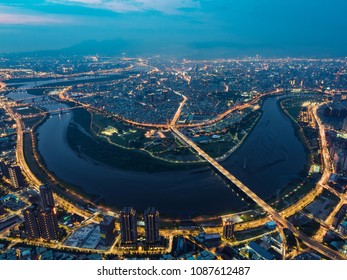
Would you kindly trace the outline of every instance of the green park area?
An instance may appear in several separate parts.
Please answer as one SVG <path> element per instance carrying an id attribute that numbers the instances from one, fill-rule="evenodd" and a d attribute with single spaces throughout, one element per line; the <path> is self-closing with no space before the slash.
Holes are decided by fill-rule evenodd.
<path id="1" fill-rule="evenodd" d="M 73 121 L 68 128 L 67 137 L 69 143 L 74 150 L 95 160 L 117 168 L 146 171 L 150 172 L 167 170 L 184 169 L 201 166 L 205 163 L 188 147 L 174 136 L 170 130 L 145 128 L 136 127 L 125 123 L 119 119 L 93 112 L 91 113 L 83 109 L 76 109 L 74 113 Z M 229 155 L 236 147 L 242 143 L 257 121 L 261 113 L 257 111 L 247 113 L 239 122 L 230 124 L 226 121 L 212 128 L 216 131 L 211 131 L 211 127 L 207 128 L 206 135 L 200 138 L 205 140 L 201 141 L 197 138 L 192 137 L 202 148 L 214 157 L 219 157 Z"/>
<path id="2" fill-rule="evenodd" d="M 76 109 L 74 112 L 73 122 L 69 125 L 67 132 L 67 140 L 72 148 L 81 155 L 85 155 L 99 162 L 118 168 L 124 169 L 150 172 L 172 170 L 192 168 L 197 164 L 176 164 L 172 162 L 154 157 L 143 148 L 147 143 L 145 135 L 146 131 L 141 129 L 135 128 L 118 121 L 99 115 L 93 113 L 93 115 L 84 109 Z"/>

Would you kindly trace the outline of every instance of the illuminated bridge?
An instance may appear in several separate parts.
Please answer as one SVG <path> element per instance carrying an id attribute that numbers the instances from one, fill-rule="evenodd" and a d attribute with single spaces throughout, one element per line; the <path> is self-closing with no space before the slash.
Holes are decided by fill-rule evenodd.
<path id="1" fill-rule="evenodd" d="M 48 114 L 50 115 L 59 114 L 67 113 L 72 110 L 79 108 L 83 108 L 83 106 L 75 106 L 73 107 L 66 107 L 53 110 L 49 111 L 44 111 L 40 113 L 35 114 L 27 115 L 20 117 L 23 119 L 32 118 L 42 116 L 44 116 Z"/>
<path id="2" fill-rule="evenodd" d="M 197 152 L 199 156 L 205 159 L 216 170 L 223 176 L 230 181 L 252 200 L 260 207 L 266 212 L 267 212 L 274 221 L 276 221 L 279 227 L 288 228 L 296 237 L 301 239 L 305 244 L 323 255 L 331 259 L 347 259 L 346 257 L 338 252 L 333 250 L 330 248 L 311 238 L 297 229 L 295 226 L 284 218 L 274 209 L 245 185 L 222 166 L 215 160 L 205 152 L 191 140 L 182 133 L 175 128 L 171 126 L 171 131 L 182 141 L 184 142 Z"/>

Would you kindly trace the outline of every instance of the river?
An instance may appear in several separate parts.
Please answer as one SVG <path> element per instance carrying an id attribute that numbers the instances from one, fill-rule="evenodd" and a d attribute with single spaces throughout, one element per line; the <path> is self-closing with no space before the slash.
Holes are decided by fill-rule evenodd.
<path id="1" fill-rule="evenodd" d="M 49 170 L 53 171 L 59 178 L 68 183 L 81 187 L 85 192 L 102 196 L 109 205 L 113 205 L 117 207 L 132 206 L 140 210 L 150 206 L 154 206 L 161 211 L 170 214 L 177 214 L 182 213 L 188 215 L 227 212 L 242 206 L 240 199 L 225 185 L 224 181 L 217 176 L 209 169 L 203 169 L 191 171 L 180 171 L 153 173 L 127 171 L 106 166 L 81 157 L 71 149 L 66 140 L 66 131 L 72 116 L 71 113 L 50 117 L 38 130 L 38 148 Z"/>
<path id="2" fill-rule="evenodd" d="M 226 184 L 221 178 L 208 168 L 196 169 L 189 171 L 179 171 L 152 173 L 129 171 L 114 168 L 83 158 L 70 148 L 66 140 L 66 130 L 72 119 L 72 113 L 51 116 L 38 130 L 38 148 L 48 168 L 60 179 L 69 184 L 77 186 L 85 192 L 103 197 L 104 201 L 109 205 L 119 209 L 125 206 L 132 206 L 141 211 L 147 207 L 154 206 L 162 213 L 171 215 L 188 217 L 192 215 L 215 214 L 223 214 L 240 209 L 246 205 Z M 265 199 L 273 195 L 282 188 L 301 171 L 306 163 L 306 153 L 303 145 L 295 135 L 294 129 L 289 119 L 278 106 L 276 97 L 265 99 L 262 107 L 263 113 L 257 124 L 240 148 L 236 151 L 222 164 L 261 197 Z"/>
<path id="3" fill-rule="evenodd" d="M 244 143 L 232 155 L 228 160 L 223 163 L 224 167 L 233 173 L 239 179 L 248 186 L 261 197 L 265 199 L 276 194 L 280 190 L 288 185 L 288 182 L 296 178 L 298 173 L 303 170 L 307 162 L 307 157 L 304 145 L 295 134 L 295 131 L 289 118 L 282 110 L 279 105 L 277 96 L 265 99 L 262 107 L 263 113 L 258 122 Z"/>

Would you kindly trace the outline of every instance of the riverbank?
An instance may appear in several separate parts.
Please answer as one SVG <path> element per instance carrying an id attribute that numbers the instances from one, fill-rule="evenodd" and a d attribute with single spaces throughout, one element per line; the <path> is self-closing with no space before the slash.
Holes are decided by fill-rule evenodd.
<path id="1" fill-rule="evenodd" d="M 243 202 L 229 189 L 225 185 L 224 181 L 215 175 L 209 167 L 196 169 L 155 172 L 145 172 L 121 170 L 92 161 L 80 156 L 73 151 L 66 140 L 66 130 L 72 118 L 72 114 L 64 114 L 60 116 L 52 116 L 39 130 L 39 150 L 45 161 L 48 169 L 53 171 L 57 177 L 72 184 L 81 186 L 86 193 L 93 193 L 104 198 L 107 205 L 111 205 L 119 209 L 126 206 L 132 206 L 141 211 L 150 206 L 154 206 L 162 212 L 173 217 L 211 215 L 225 214 L 236 211 L 244 206 Z"/>
<path id="2" fill-rule="evenodd" d="M 26 157 L 29 161 L 30 157 L 36 160 L 30 163 L 30 165 L 42 182 L 51 182 L 55 192 L 78 205 L 86 205 L 84 197 L 79 201 L 80 195 L 89 198 L 94 193 L 100 203 L 105 199 L 105 205 L 112 206 L 113 209 L 118 210 L 125 206 L 133 206 L 140 212 L 150 206 L 154 206 L 161 212 L 161 216 L 165 216 L 189 219 L 195 217 L 203 215 L 214 216 L 234 212 L 243 207 L 242 202 L 230 190 L 225 187 L 225 183 L 207 167 L 182 171 L 158 172 L 149 173 L 141 172 L 129 172 L 99 165 L 80 157 L 66 144 L 66 129 L 72 115 L 71 113 L 49 116 L 44 123 L 35 129 L 34 138 L 26 137 Z M 37 160 L 33 157 L 36 151 L 41 151 Z M 75 201 L 73 195 L 69 196 L 71 189 L 74 193 L 77 187 Z M 15 98 L 22 98 L 22 96 L 15 96 Z"/>
<path id="3" fill-rule="evenodd" d="M 72 114 L 51 117 L 48 126 L 41 133 L 41 141 L 47 142 L 40 148 L 45 155 L 45 159 L 49 159 L 48 169 L 55 171 L 56 177 L 66 179 L 74 185 L 82 187 L 84 193 L 94 193 L 100 197 L 105 198 L 107 205 L 112 205 L 118 208 L 129 205 L 142 209 L 154 204 L 162 213 L 177 217 L 177 213 L 170 212 L 176 209 L 181 216 L 183 212 L 192 217 L 203 214 L 214 215 L 234 212 L 244 207 L 236 201 L 241 199 L 237 195 L 227 188 L 225 182 L 217 176 L 214 176 L 214 172 L 209 168 L 204 168 L 199 170 L 193 169 L 186 172 L 173 171 L 167 172 L 131 172 L 112 168 L 90 161 L 80 149 L 79 157 L 71 150 L 70 143 L 60 144 L 66 140 L 66 130 L 71 122 Z M 79 114 L 79 125 L 74 124 L 79 133 L 78 137 L 82 136 L 90 141 L 98 151 L 99 143 L 92 136 L 90 129 L 90 116 L 86 110 L 83 114 Z M 266 163 L 265 167 L 271 169 L 275 165 L 281 165 L 283 160 L 275 159 L 270 166 Z M 249 134 L 253 134 L 256 127 L 264 125 L 264 117 L 261 122 L 258 118 L 257 123 Z M 62 153 L 52 152 L 51 145 L 67 151 Z M 276 146 L 269 145 L 270 155 L 277 151 Z M 266 111 L 271 112 L 275 107 L 266 106 Z M 226 162 L 235 162 L 234 158 L 229 158 Z M 244 162 L 243 160 L 235 163 L 243 166 Z M 263 169 L 259 169 L 257 172 L 263 174 Z M 286 166 L 279 170 L 286 171 Z M 290 129 L 285 133 L 292 133 Z M 77 138 L 76 143 L 81 145 Z M 51 159 L 47 158 L 48 152 Z M 273 103 L 274 100 L 265 103 Z M 253 189 L 261 193 L 259 189 Z M 289 127 L 291 122 L 287 121 Z M 204 206 L 208 205 L 208 209 Z"/>
<path id="4" fill-rule="evenodd" d="M 192 160 L 194 153 L 185 147 L 180 147 L 180 143 L 176 141 L 170 132 L 161 132 L 165 137 L 162 144 L 155 146 L 160 150 L 159 145 L 177 145 L 176 149 L 171 150 L 171 159 L 156 155 L 159 152 L 150 151 L 142 147 L 153 143 L 144 137 L 146 130 L 130 127 L 127 125 L 118 123 L 115 121 L 109 121 L 106 117 L 99 115 L 95 116 L 93 112 L 89 112 L 83 109 L 74 110 L 73 120 L 70 124 L 67 131 L 67 140 L 72 149 L 81 156 L 112 167 L 126 170 L 130 170 L 152 172 L 176 170 L 189 170 L 193 168 L 199 168 L 207 165 L 200 160 Z M 227 131 L 232 130 L 232 134 L 244 134 L 242 138 L 232 148 L 227 150 L 221 146 L 230 144 L 216 140 L 212 143 L 201 143 L 200 146 L 208 153 L 215 157 L 213 147 L 216 150 L 226 150 L 223 155 L 217 157 L 217 161 L 224 161 L 241 146 L 251 132 L 261 116 L 261 111 L 249 113 L 244 120 L 239 123 L 234 124 L 231 128 L 226 128 Z M 114 134 L 110 136 L 103 135 L 103 131 L 112 130 Z M 182 160 L 183 155 L 190 156 L 190 160 Z M 96 149 L 96 143 L 99 148 Z"/>
<path id="5" fill-rule="evenodd" d="M 263 113 L 257 124 L 239 149 L 227 160 L 222 165 L 263 199 L 269 201 L 278 194 L 279 190 L 286 188 L 290 182 L 299 177 L 298 175 L 307 162 L 306 153 L 303 145 L 295 135 L 295 130 L 287 116 L 282 111 L 277 101 L 279 96 L 273 96 L 263 100 L 261 109 Z"/>
<path id="6" fill-rule="evenodd" d="M 244 137 L 239 141 L 237 145 L 236 145 L 226 153 L 223 155 L 219 157 L 215 158 L 217 162 L 222 162 L 228 159 L 233 153 L 237 151 L 247 139 L 250 134 L 251 133 L 261 117 L 262 113 L 261 109 L 260 111 L 256 117 L 256 119 L 252 124 L 248 131 L 246 133 Z"/>
<path id="7" fill-rule="evenodd" d="M 310 147 L 309 142 L 306 135 L 304 130 L 298 122 L 297 118 L 298 116 L 293 115 L 284 104 L 285 103 L 291 101 L 291 106 L 293 103 L 293 99 L 298 99 L 305 100 L 303 99 L 311 100 L 305 96 L 292 96 L 290 97 L 284 97 L 280 100 L 277 101 L 279 105 L 286 117 L 290 120 L 294 130 L 295 135 L 304 145 L 305 150 L 306 154 L 306 160 L 307 162 L 303 169 L 298 174 L 300 178 L 295 179 L 289 182 L 287 187 L 280 190 L 277 195 L 279 198 L 273 198 L 269 200 L 269 203 L 278 210 L 282 210 L 299 200 L 305 195 L 314 189 L 318 178 L 313 178 L 310 172 L 311 166 L 314 164 L 321 164 L 314 161 L 314 151 Z"/>
<path id="8" fill-rule="evenodd" d="M 32 120 L 32 133 L 24 133 L 23 138 L 23 149 L 25 160 L 28 166 L 32 172 L 36 177 L 40 181 L 44 184 L 48 184 L 52 186 L 54 191 L 60 196 L 76 205 L 84 206 L 89 203 L 96 198 L 96 196 L 85 192 L 79 187 L 65 182 L 57 178 L 54 173 L 48 170 L 44 160 L 40 154 L 37 149 L 37 130 L 49 117 L 49 115 L 46 115 L 40 118 L 36 118 L 36 121 Z"/>

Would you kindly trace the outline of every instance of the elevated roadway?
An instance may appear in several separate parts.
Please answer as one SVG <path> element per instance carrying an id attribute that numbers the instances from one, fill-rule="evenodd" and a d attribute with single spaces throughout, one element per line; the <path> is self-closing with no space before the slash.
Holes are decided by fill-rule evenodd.
<path id="1" fill-rule="evenodd" d="M 14 113 L 11 108 L 6 106 L 3 102 L 0 102 L 0 105 L 13 120 L 15 120 L 17 128 L 17 139 L 16 156 L 17 162 L 23 172 L 34 188 L 35 187 L 39 192 L 39 187 L 43 184 L 35 175 L 31 170 L 27 164 L 24 154 L 24 135 L 25 131 L 23 122 L 19 115 Z M 72 203 L 56 195 L 56 199 L 60 202 L 68 206 L 69 210 L 73 211 L 78 214 L 87 219 L 91 214 L 79 208 Z"/>
<path id="2" fill-rule="evenodd" d="M 222 175 L 230 181 L 237 187 L 268 214 L 279 226 L 290 229 L 294 235 L 299 238 L 308 246 L 325 256 L 331 259 L 347 259 L 346 256 L 339 253 L 311 238 L 297 229 L 294 225 L 284 218 L 274 209 L 239 180 L 222 166 L 215 160 L 205 152 L 191 140 L 178 130 L 177 128 L 171 127 L 171 131 L 181 140 L 183 141 L 199 154 L 199 156 L 203 158 L 216 170 Z"/>

